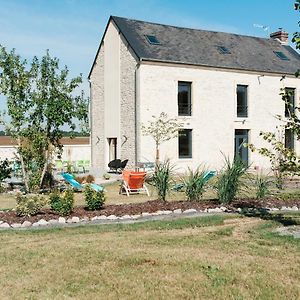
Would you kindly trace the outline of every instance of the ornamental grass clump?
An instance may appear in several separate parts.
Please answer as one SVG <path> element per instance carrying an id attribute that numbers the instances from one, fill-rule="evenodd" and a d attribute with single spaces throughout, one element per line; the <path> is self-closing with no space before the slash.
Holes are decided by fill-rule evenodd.
<path id="1" fill-rule="evenodd" d="M 207 181 L 204 176 L 206 172 L 205 170 L 201 170 L 199 166 L 194 172 L 192 169 L 188 168 L 188 172 L 187 176 L 182 178 L 182 183 L 183 181 L 185 193 L 187 200 L 191 201 L 195 200 L 199 200 L 202 198 L 203 194 L 205 191 L 205 186 L 207 182 Z"/>
<path id="2" fill-rule="evenodd" d="M 152 178 L 152 182 L 156 190 L 158 195 L 158 199 L 161 200 L 166 201 L 166 195 L 170 192 L 172 184 L 173 184 L 173 177 L 172 179 L 173 174 L 174 166 L 170 164 L 170 160 L 165 160 L 164 162 L 160 164 L 156 164 L 155 172 L 154 173 Z"/>
<path id="3" fill-rule="evenodd" d="M 266 176 L 262 174 L 257 174 L 254 181 L 256 193 L 256 199 L 262 199 L 266 197 L 269 193 L 269 189 L 270 181 L 267 176 Z"/>
<path id="4" fill-rule="evenodd" d="M 102 208 L 106 199 L 105 198 L 104 190 L 100 191 L 96 191 L 92 189 L 90 185 L 89 184 L 85 186 L 84 193 L 85 201 L 87 206 L 89 210 L 98 210 Z"/>
<path id="5" fill-rule="evenodd" d="M 217 196 L 220 202 L 226 204 L 231 203 L 240 189 L 242 185 L 242 181 L 241 180 L 242 176 L 247 172 L 248 167 L 240 158 L 236 158 L 231 162 L 229 158 L 225 158 L 225 165 L 217 181 L 216 186 L 217 192 Z"/>

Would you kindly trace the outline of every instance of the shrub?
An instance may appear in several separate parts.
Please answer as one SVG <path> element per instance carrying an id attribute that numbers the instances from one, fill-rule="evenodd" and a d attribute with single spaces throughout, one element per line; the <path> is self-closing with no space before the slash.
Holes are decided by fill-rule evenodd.
<path id="1" fill-rule="evenodd" d="M 29 195 L 25 196 L 19 193 L 16 197 L 16 214 L 19 216 L 25 216 L 27 217 L 35 215 L 40 212 L 40 210 L 48 203 L 47 199 L 41 196 L 31 196 Z"/>
<path id="2" fill-rule="evenodd" d="M 165 160 L 162 164 L 157 164 L 152 179 L 152 181 L 154 185 L 158 195 L 158 199 L 161 200 L 166 201 L 166 196 L 169 191 L 170 191 L 173 180 L 172 178 L 174 166 L 171 165 L 169 160 Z"/>
<path id="3" fill-rule="evenodd" d="M 85 180 L 87 184 L 88 183 L 94 183 L 95 181 L 95 177 L 92 175 L 87 175 Z"/>
<path id="4" fill-rule="evenodd" d="M 204 177 L 206 171 L 202 170 L 198 167 L 194 172 L 192 169 L 188 168 L 188 173 L 186 177 L 182 178 L 183 184 L 184 184 L 185 192 L 187 199 L 191 201 L 192 200 L 200 200 L 202 197 L 205 190 L 205 185 L 207 181 Z"/>
<path id="5" fill-rule="evenodd" d="M 90 185 L 86 185 L 84 191 L 85 201 L 87 206 L 89 210 L 98 210 L 102 208 L 105 201 L 105 196 L 104 191 L 96 191 L 92 189 Z"/>
<path id="6" fill-rule="evenodd" d="M 9 163 L 8 159 L 4 159 L 6 160 L 0 161 L 0 183 L 4 180 L 11 177 L 10 175 L 12 171 L 12 169 L 9 165 Z"/>
<path id="7" fill-rule="evenodd" d="M 248 168 L 243 161 L 237 158 L 230 162 L 229 158 L 225 158 L 225 166 L 222 171 L 218 179 L 216 184 L 217 194 L 218 198 L 221 203 L 230 203 L 232 202 L 241 186 L 241 178 L 246 172 Z"/>
<path id="8" fill-rule="evenodd" d="M 62 216 L 66 216 L 70 214 L 72 212 L 74 205 L 74 194 L 73 190 L 69 189 L 60 194 L 58 191 L 51 193 L 50 196 L 50 203 L 51 209 L 58 213 L 58 214 Z"/>
<path id="9" fill-rule="evenodd" d="M 75 177 L 75 180 L 79 182 L 81 184 L 86 182 L 86 177 L 84 176 L 79 176 Z"/>
<path id="10" fill-rule="evenodd" d="M 267 176 L 265 176 L 262 174 L 258 175 L 256 175 L 255 182 L 254 180 L 256 192 L 256 198 L 258 199 L 262 199 L 266 197 L 266 196 L 269 192 L 269 185 L 270 183 Z"/>

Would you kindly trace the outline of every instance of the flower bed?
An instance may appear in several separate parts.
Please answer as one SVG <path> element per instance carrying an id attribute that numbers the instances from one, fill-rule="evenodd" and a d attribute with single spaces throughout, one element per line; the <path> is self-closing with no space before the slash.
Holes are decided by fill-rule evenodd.
<path id="1" fill-rule="evenodd" d="M 168 202 L 156 200 L 142 203 L 136 203 L 116 205 L 105 205 L 102 210 L 90 211 L 83 207 L 75 207 L 73 211 L 68 217 L 60 218 L 56 213 L 49 209 L 45 209 L 36 215 L 29 217 L 18 217 L 14 211 L 6 211 L 0 212 L 0 228 L 42 226 L 54 224 L 75 223 L 93 221 L 99 219 L 107 220 L 130 219 L 135 219 L 152 215 L 174 214 L 200 212 L 214 213 L 223 212 L 237 212 L 244 208 L 264 208 L 272 210 L 290 210 L 297 211 L 300 207 L 300 199 L 295 200 L 293 199 L 287 200 L 271 199 L 259 200 L 253 199 L 237 199 L 230 205 L 223 206 L 219 204 L 217 200 L 185 201 L 176 201 Z"/>

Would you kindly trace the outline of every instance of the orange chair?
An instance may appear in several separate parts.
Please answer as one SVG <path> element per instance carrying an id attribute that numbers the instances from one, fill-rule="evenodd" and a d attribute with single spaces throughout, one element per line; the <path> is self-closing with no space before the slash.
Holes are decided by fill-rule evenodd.
<path id="1" fill-rule="evenodd" d="M 146 172 L 141 172 L 125 170 L 122 172 L 123 182 L 120 191 L 120 193 L 126 192 L 127 196 L 131 194 L 135 194 L 145 192 L 149 197 L 149 192 L 146 186 L 145 185 Z"/>

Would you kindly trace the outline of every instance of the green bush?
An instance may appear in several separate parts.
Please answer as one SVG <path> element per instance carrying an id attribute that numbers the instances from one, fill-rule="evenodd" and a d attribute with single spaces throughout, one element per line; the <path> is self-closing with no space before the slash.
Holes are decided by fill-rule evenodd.
<path id="1" fill-rule="evenodd" d="M 102 208 L 104 204 L 105 200 L 105 196 L 104 191 L 96 191 L 92 189 L 90 185 L 86 185 L 84 191 L 84 195 L 86 204 L 89 210 L 98 210 Z"/>
<path id="2" fill-rule="evenodd" d="M 243 161 L 237 158 L 230 162 L 229 158 L 225 158 L 225 165 L 218 179 L 216 184 L 217 194 L 220 203 L 231 203 L 235 197 L 241 186 L 241 178 L 246 172 L 248 168 Z"/>
<path id="3" fill-rule="evenodd" d="M 256 198 L 258 199 L 262 199 L 266 197 L 269 192 L 269 186 L 270 182 L 267 176 L 265 176 L 262 174 L 258 175 L 257 174 L 254 182 L 256 191 Z"/>
<path id="4" fill-rule="evenodd" d="M 207 182 L 207 181 L 204 177 L 204 176 L 206 172 L 205 170 L 202 170 L 198 167 L 194 172 L 192 169 L 188 168 L 188 172 L 187 176 L 182 178 L 182 179 L 184 186 L 186 196 L 188 200 L 200 200 L 202 197 L 205 190 L 205 186 Z"/>
<path id="5" fill-rule="evenodd" d="M 74 194 L 73 190 L 69 189 L 61 193 L 57 192 L 57 191 L 50 194 L 50 203 L 51 209 L 58 213 L 58 214 L 62 216 L 66 216 L 70 214 L 72 212 L 74 205 Z"/>
<path id="6" fill-rule="evenodd" d="M 89 174 L 90 175 L 87 175 L 85 180 L 87 184 L 88 183 L 94 183 L 95 181 L 95 177 L 94 176 Z"/>
<path id="7" fill-rule="evenodd" d="M 4 159 L 6 160 L 0 161 L 0 183 L 4 180 L 11 177 L 10 175 L 12 171 L 12 169 L 9 165 L 9 163 L 8 159 Z"/>
<path id="8" fill-rule="evenodd" d="M 40 210 L 48 203 L 47 199 L 41 196 L 31 196 L 29 195 L 25 196 L 19 193 L 16 197 L 16 214 L 19 216 L 27 216 L 27 217 L 35 215 L 40 212 Z"/>
<path id="9" fill-rule="evenodd" d="M 169 160 L 166 160 L 161 164 L 156 165 L 155 171 L 152 178 L 152 183 L 153 183 L 158 195 L 158 199 L 161 200 L 166 201 L 166 196 L 167 194 L 170 190 L 173 183 L 173 179 L 172 178 L 174 166 L 171 165 Z"/>

